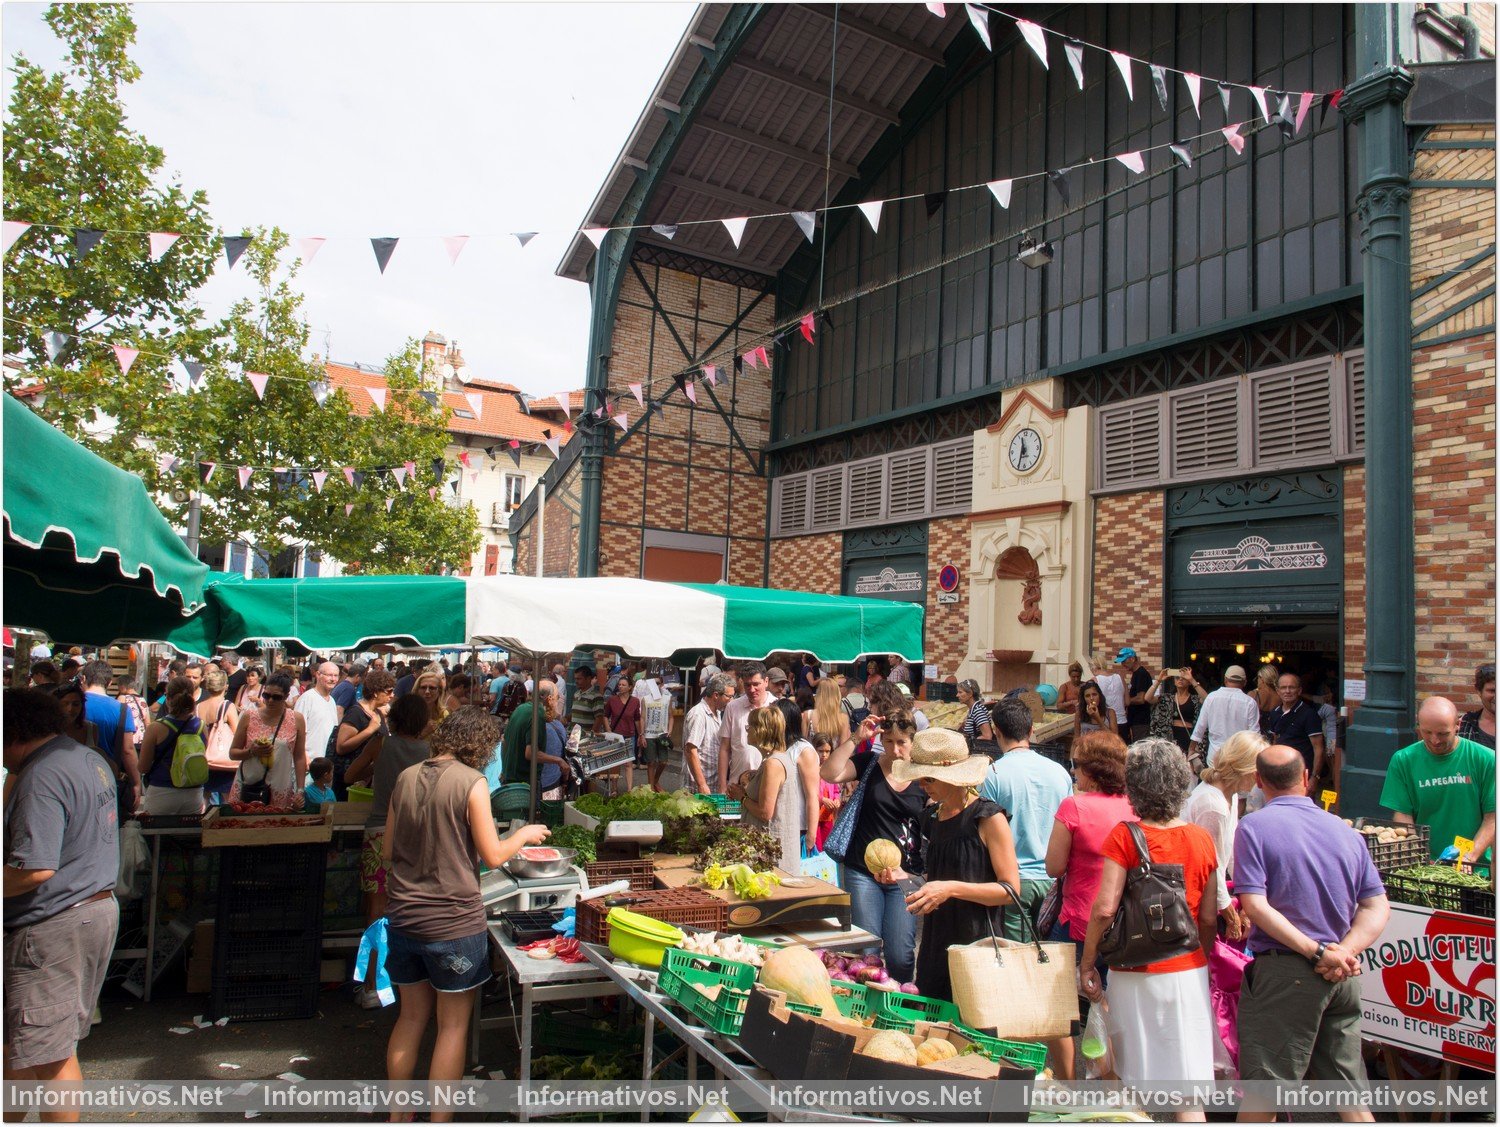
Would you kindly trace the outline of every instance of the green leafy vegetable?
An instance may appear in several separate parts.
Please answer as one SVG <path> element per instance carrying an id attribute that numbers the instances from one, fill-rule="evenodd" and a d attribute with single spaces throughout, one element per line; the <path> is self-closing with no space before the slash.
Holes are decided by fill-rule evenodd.
<path id="1" fill-rule="evenodd" d="M 702 871 L 714 866 L 730 867 L 743 864 L 757 871 L 772 870 L 778 865 L 780 858 L 780 843 L 767 832 L 740 824 L 727 823 L 715 842 L 698 856 L 696 867 Z"/>
<path id="2" fill-rule="evenodd" d="M 575 864 L 582 866 L 593 863 L 597 856 L 596 834 L 594 830 L 575 825 L 564 825 L 553 830 L 546 844 L 561 849 L 572 849 L 576 851 Z"/>

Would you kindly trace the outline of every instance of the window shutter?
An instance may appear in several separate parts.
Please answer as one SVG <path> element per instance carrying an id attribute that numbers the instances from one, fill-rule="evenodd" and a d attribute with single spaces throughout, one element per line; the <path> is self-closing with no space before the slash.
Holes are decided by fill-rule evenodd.
<path id="1" fill-rule="evenodd" d="M 790 534 L 804 531 L 808 522 L 808 479 L 805 474 L 780 479 L 776 482 L 775 497 L 775 530 L 777 534 Z"/>
<path id="2" fill-rule="evenodd" d="M 1363 355 L 1348 360 L 1346 366 L 1348 417 L 1347 421 L 1348 447 L 1350 453 L 1363 453 L 1365 448 L 1365 361 Z"/>
<path id="3" fill-rule="evenodd" d="M 843 465 L 814 471 L 811 475 L 811 527 L 815 529 L 834 528 L 841 526 L 844 520 L 845 473 Z"/>
<path id="4" fill-rule="evenodd" d="M 1304 368 L 1250 376 L 1251 418 L 1254 431 L 1254 457 L 1256 465 L 1312 460 L 1332 456 L 1334 443 L 1331 368 L 1327 363 L 1312 369 Z"/>
<path id="5" fill-rule="evenodd" d="M 1126 402 L 1100 411 L 1101 456 L 1099 462 L 1099 487 L 1105 488 L 1157 480 L 1161 474 L 1161 418 L 1159 397 Z"/>
<path id="6" fill-rule="evenodd" d="M 1172 477 L 1177 478 L 1235 469 L 1239 463 L 1238 418 L 1239 380 L 1225 380 L 1173 394 L 1169 399 L 1169 446 Z"/>
<path id="7" fill-rule="evenodd" d="M 879 522 L 883 518 L 885 502 L 885 479 L 886 461 L 884 456 L 851 464 L 848 468 L 848 506 L 847 521 L 851 525 Z"/>
<path id="8" fill-rule="evenodd" d="M 972 489 L 973 439 L 967 438 L 955 442 L 933 447 L 934 511 L 943 512 L 952 510 L 967 511 L 971 506 Z"/>
<path id="9" fill-rule="evenodd" d="M 929 462 L 930 448 L 921 448 L 890 455 L 887 517 L 893 519 L 924 516 L 929 511 L 930 483 Z"/>

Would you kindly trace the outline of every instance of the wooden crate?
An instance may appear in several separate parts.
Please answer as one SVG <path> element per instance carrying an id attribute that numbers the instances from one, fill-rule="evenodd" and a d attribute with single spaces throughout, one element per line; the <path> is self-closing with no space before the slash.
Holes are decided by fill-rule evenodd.
<path id="1" fill-rule="evenodd" d="M 348 801 L 342 802 L 324 803 L 321 809 L 325 812 L 331 812 L 333 826 L 364 826 L 373 808 L 373 802 L 360 802 Z"/>
<path id="2" fill-rule="evenodd" d="M 312 814 L 247 815 L 227 812 L 221 807 L 212 808 L 202 820 L 202 845 L 206 848 L 233 846 L 255 846 L 326 843 L 332 840 L 333 824 L 332 804 L 325 804 L 325 810 Z M 295 824 L 255 825 L 256 822 L 284 823 L 289 821 Z M 227 821 L 235 824 L 227 826 L 220 824 Z"/>

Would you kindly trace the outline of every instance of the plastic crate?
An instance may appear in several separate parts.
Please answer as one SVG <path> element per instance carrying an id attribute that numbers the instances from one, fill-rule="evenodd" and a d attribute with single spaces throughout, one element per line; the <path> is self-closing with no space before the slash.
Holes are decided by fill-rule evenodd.
<path id="1" fill-rule="evenodd" d="M 226 935 L 221 939 L 215 927 L 214 974 L 233 980 L 256 978 L 293 978 L 310 968 L 315 977 L 320 960 L 321 935 L 309 941 L 302 933 L 292 934 Z"/>
<path id="2" fill-rule="evenodd" d="M 552 926 L 562 918 L 562 910 L 558 909 L 506 912 L 500 914 L 500 927 L 509 937 L 513 944 L 520 946 L 542 939 L 556 938 L 559 934 Z"/>
<path id="3" fill-rule="evenodd" d="M 872 1000 L 875 1017 L 875 1029 L 896 1030 L 909 1033 L 913 1031 L 917 1021 L 956 1023 L 960 1016 L 958 1007 L 953 1003 L 923 996 L 898 992 L 877 992 Z"/>
<path id="4" fill-rule="evenodd" d="M 737 817 L 742 815 L 742 803 L 738 800 L 734 800 L 725 795 L 707 794 L 699 797 L 713 804 L 720 817 Z"/>
<path id="5" fill-rule="evenodd" d="M 659 989 L 713 1031 L 728 1036 L 737 1036 L 742 1025 L 750 991 L 756 980 L 757 970 L 753 966 L 708 955 L 685 952 L 679 948 L 669 948 L 665 952 L 658 981 Z M 711 999 L 700 992 L 700 988 L 718 990 L 717 996 Z"/>
<path id="6" fill-rule="evenodd" d="M 621 880 L 628 880 L 630 890 L 634 892 L 654 892 L 654 863 L 648 859 L 596 861 L 585 866 L 584 871 L 591 888 L 597 888 Z"/>
<path id="7" fill-rule="evenodd" d="M 563 814 L 564 802 L 560 800 L 550 800 L 542 799 L 538 805 L 538 817 L 541 823 L 550 829 L 555 828 L 563 824 Z"/>
<path id="8" fill-rule="evenodd" d="M 576 936 L 582 942 L 607 946 L 610 929 L 606 921 L 609 910 L 624 898 L 632 902 L 622 905 L 630 910 L 673 925 L 685 925 L 712 931 L 724 931 L 727 924 L 728 906 L 726 902 L 694 887 L 646 892 L 631 892 L 579 902 L 576 907 Z"/>
<path id="9" fill-rule="evenodd" d="M 584 1056 L 596 1053 L 610 1053 L 618 1051 L 622 1044 L 621 1035 L 613 1020 L 607 1022 L 589 1018 L 580 1014 L 540 1007 L 536 1011 L 532 1045 L 547 1047 L 548 1051 Z"/>
<path id="10" fill-rule="evenodd" d="M 862 983 L 832 982 L 832 990 L 835 1004 L 842 1016 L 855 1020 L 864 1021 L 870 1018 L 876 1007 L 871 995 L 875 993 Z M 814 1016 L 821 1016 L 821 1011 L 815 1006 L 786 999 L 784 1003 L 787 1008 L 796 1012 Z"/>
<path id="11" fill-rule="evenodd" d="M 1493 888 L 1475 888 L 1443 883 L 1425 878 L 1417 872 L 1403 870 L 1382 875 L 1389 898 L 1394 902 L 1465 914 L 1483 916 L 1494 919 L 1496 902 Z"/>
<path id="12" fill-rule="evenodd" d="M 986 1035 L 960 1023 L 954 1023 L 956 1028 L 977 1047 L 981 1054 L 996 1062 L 1004 1062 L 1039 1073 L 1046 1067 L 1048 1052 L 1046 1045 L 1041 1043 L 1010 1041 Z"/>
<path id="13" fill-rule="evenodd" d="M 220 858 L 220 886 L 241 887 L 298 889 L 315 880 L 321 887 L 322 875 L 326 870 L 329 847 L 326 843 L 256 846 L 242 846 L 222 851 Z"/>
<path id="14" fill-rule="evenodd" d="M 306 1019 L 314 1018 L 318 1012 L 318 999 L 321 988 L 317 966 L 315 963 L 308 976 L 288 974 L 286 968 L 273 977 L 235 978 L 221 975 L 216 971 L 212 980 L 209 1015 L 215 1020 L 226 1017 L 236 1021 Z"/>
<path id="15" fill-rule="evenodd" d="M 1410 834 L 1400 841 L 1383 843 L 1377 841 L 1375 835 L 1359 834 L 1365 842 L 1378 873 L 1383 876 L 1390 872 L 1426 864 L 1430 862 L 1430 828 L 1426 825 L 1399 824 L 1393 821 L 1366 817 L 1355 821 L 1356 831 L 1367 827 L 1392 828 L 1406 828 Z"/>

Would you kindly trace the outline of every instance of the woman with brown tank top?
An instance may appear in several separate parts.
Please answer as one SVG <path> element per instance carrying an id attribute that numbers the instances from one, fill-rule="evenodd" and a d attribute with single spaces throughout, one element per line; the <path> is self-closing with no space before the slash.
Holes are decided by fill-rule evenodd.
<path id="1" fill-rule="evenodd" d="M 387 1070 L 391 1082 L 413 1079 L 422 1038 L 435 1013 L 438 1022 L 430 1069 L 431 1082 L 453 1082 L 462 1078 L 466 1040 L 477 988 L 491 977 L 485 913 L 479 890 L 479 865 L 497 869 L 524 847 L 545 841 L 549 831 L 541 825 L 527 825 L 502 841 L 497 834 L 483 770 L 501 737 L 500 723 L 480 708 L 465 706 L 446 717 L 431 735 L 432 757 L 401 772 L 392 790 L 382 851 L 387 874 L 388 951 L 385 966 L 400 995 L 400 1012 L 387 1047 Z M 452 1114 L 433 1110 L 432 1121 L 448 1121 Z"/>

